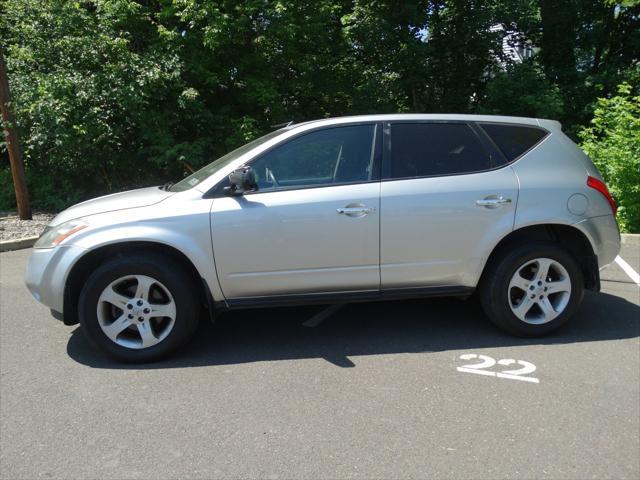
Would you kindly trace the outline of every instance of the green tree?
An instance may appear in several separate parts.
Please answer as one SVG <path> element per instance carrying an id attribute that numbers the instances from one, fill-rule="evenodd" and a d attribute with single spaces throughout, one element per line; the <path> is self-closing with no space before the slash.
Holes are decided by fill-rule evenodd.
<path id="1" fill-rule="evenodd" d="M 422 95 L 423 110 L 445 112 L 472 112 L 483 95 L 489 78 L 499 70 L 502 57 L 502 42 L 505 32 L 491 30 L 492 26 L 500 23 L 498 1 L 454 0 L 456 1 L 433 1 L 429 11 L 426 28 L 427 62 L 425 89 Z"/>
<path id="2" fill-rule="evenodd" d="M 7 57 L 14 97 L 14 111 L 21 132 L 30 190 L 37 208 L 60 209 L 83 197 L 140 184 L 140 177 L 151 181 L 169 162 L 162 156 L 153 154 L 163 146 L 176 148 L 174 137 L 188 111 L 178 112 L 176 101 L 181 89 L 180 60 L 163 41 L 148 9 L 137 3 L 123 0 L 106 2 L 83 2 L 23 0 L 7 0 L 0 25 L 1 37 L 7 48 Z"/>
<path id="3" fill-rule="evenodd" d="M 374 0 L 80 0 L 0 0 L 0 40 L 5 48 L 17 122 L 24 144 L 26 172 L 35 208 L 59 209 L 76 201 L 102 193 L 176 179 L 282 122 L 351 114 L 409 111 L 424 112 L 482 112 L 552 117 L 560 120 L 571 135 L 590 121 L 597 97 L 607 97 L 624 79 L 633 85 L 640 46 L 639 1 L 583 0 Z M 518 36 L 539 53 L 531 62 L 511 65 L 502 53 L 505 36 Z M 13 206 L 7 163 L 0 164 L 0 210 Z"/>
<path id="4" fill-rule="evenodd" d="M 598 99 L 591 125 L 583 129 L 579 134 L 582 141 L 581 147 L 592 159 L 602 174 L 619 206 L 617 216 L 621 229 L 626 232 L 640 233 L 640 95 L 632 93 L 630 84 L 624 83 L 618 87 L 618 94 L 609 98 Z"/>
<path id="5" fill-rule="evenodd" d="M 422 107 L 419 96 L 426 82 L 425 71 L 427 59 L 426 44 L 423 39 L 429 1 L 382 1 L 372 2 L 356 0 L 353 9 L 342 17 L 344 33 L 350 49 L 347 65 L 352 74 L 351 79 L 355 88 L 353 94 L 353 107 L 356 112 L 363 113 L 409 111 L 420 111 Z"/>
<path id="6" fill-rule="evenodd" d="M 485 97 L 480 102 L 478 113 L 510 115 L 555 119 L 561 117 L 563 110 L 563 100 L 559 87 L 548 81 L 541 69 L 536 63 L 529 61 L 518 64 L 512 64 L 507 66 L 505 71 L 498 72 L 488 83 Z"/>
<path id="7" fill-rule="evenodd" d="M 625 80 L 625 75 L 638 64 L 638 52 L 640 48 L 640 4 L 637 0 L 629 1 L 599 0 L 539 0 L 540 24 L 530 23 L 528 34 L 541 49 L 540 60 L 548 80 L 558 86 L 563 97 L 564 113 L 560 118 L 569 135 L 574 137 L 581 125 L 586 125 L 592 116 L 596 98 L 614 93 L 618 84 Z"/>

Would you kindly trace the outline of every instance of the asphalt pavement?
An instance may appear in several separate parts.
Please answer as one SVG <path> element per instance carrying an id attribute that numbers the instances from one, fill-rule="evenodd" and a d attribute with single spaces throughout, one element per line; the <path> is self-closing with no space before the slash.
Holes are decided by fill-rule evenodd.
<path id="1" fill-rule="evenodd" d="M 526 340 L 508 336 L 489 324 L 473 301 L 446 299 L 345 305 L 321 315 L 322 307 L 255 310 L 225 314 L 214 327 L 204 322 L 196 338 L 182 353 L 167 361 L 143 366 L 120 365 L 91 350 L 78 326 L 68 327 L 50 317 L 48 310 L 31 298 L 21 280 L 29 250 L 0 253 L 0 477 L 6 479 L 41 478 L 473 478 L 640 478 L 640 289 L 616 263 L 603 273 L 603 292 L 587 293 L 575 319 L 559 332 L 542 339 Z M 636 272 L 640 271 L 638 248 L 626 245 L 621 255 Z"/>

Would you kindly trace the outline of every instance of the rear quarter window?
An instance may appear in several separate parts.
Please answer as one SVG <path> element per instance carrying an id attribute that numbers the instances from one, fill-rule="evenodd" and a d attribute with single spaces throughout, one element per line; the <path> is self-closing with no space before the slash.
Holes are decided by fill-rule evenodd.
<path id="1" fill-rule="evenodd" d="M 481 123 L 480 126 L 487 134 L 501 151 L 510 163 L 532 148 L 545 138 L 548 134 L 546 130 L 532 126 L 514 125 Z"/>

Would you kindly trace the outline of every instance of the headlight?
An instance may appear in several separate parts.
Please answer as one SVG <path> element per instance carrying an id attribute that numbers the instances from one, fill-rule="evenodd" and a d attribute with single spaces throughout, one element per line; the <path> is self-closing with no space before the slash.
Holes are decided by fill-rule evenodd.
<path id="1" fill-rule="evenodd" d="M 58 245 L 64 241 L 65 239 L 88 226 L 88 224 L 82 220 L 74 220 L 52 227 L 47 227 L 36 242 L 33 248 L 51 248 Z"/>

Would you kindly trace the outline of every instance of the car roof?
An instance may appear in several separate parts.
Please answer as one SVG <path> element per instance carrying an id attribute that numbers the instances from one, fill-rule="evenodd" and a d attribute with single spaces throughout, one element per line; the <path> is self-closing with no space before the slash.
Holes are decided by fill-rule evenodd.
<path id="1" fill-rule="evenodd" d="M 509 116 L 487 115 L 457 114 L 425 113 L 402 113 L 400 114 L 378 114 L 336 117 L 314 120 L 298 123 L 294 123 L 286 127 L 286 129 L 292 129 L 307 125 L 324 126 L 345 124 L 349 123 L 370 122 L 401 121 L 463 121 L 486 122 L 509 123 L 541 126 L 541 120 L 536 118 Z M 542 120 L 543 124 L 550 121 Z"/>

